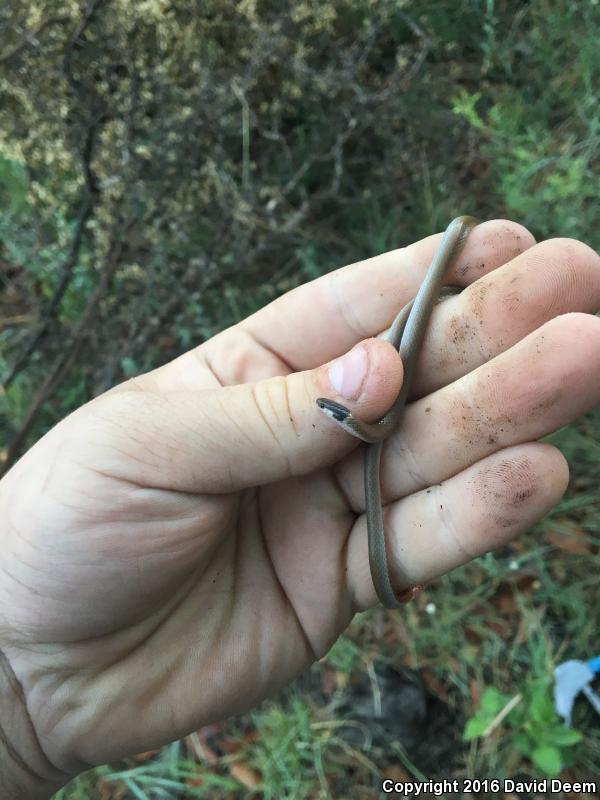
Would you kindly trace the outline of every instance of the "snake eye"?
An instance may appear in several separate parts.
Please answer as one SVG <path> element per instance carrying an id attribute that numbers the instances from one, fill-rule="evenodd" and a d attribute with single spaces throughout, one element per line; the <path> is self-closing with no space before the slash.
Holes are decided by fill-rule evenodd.
<path id="1" fill-rule="evenodd" d="M 351 413 L 346 407 L 334 401 L 324 398 L 318 398 L 316 402 L 319 408 L 330 417 L 339 422 L 344 422 Z"/>

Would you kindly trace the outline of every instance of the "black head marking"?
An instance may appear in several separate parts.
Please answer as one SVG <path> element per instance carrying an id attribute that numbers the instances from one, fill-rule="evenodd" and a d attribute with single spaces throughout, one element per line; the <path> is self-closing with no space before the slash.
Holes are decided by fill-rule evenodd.
<path id="1" fill-rule="evenodd" d="M 342 422 L 347 419 L 351 412 L 344 406 L 334 401 L 324 398 L 318 398 L 316 402 L 319 407 L 320 408 L 329 414 L 337 421 Z"/>

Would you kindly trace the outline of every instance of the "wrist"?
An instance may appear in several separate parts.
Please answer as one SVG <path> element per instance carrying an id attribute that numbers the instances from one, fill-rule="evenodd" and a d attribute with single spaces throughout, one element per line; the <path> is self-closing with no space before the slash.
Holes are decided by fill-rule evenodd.
<path id="1" fill-rule="evenodd" d="M 29 714 L 23 690 L 4 652 L 0 648 L 0 797 L 4 800 L 47 800 L 67 782 L 68 778 L 50 764 L 39 744 L 35 730 Z"/>

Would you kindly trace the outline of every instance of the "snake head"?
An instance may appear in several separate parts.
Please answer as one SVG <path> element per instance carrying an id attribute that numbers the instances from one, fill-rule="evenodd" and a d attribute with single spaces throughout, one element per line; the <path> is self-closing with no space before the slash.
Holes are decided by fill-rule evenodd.
<path id="1" fill-rule="evenodd" d="M 329 417 L 339 423 L 344 422 L 351 414 L 350 410 L 344 406 L 334 401 L 324 398 L 318 398 L 316 402 L 319 408 Z"/>

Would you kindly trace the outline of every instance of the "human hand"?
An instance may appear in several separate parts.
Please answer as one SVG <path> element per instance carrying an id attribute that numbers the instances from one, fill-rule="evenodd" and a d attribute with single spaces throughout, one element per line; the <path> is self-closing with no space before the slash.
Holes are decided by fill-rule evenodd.
<path id="1" fill-rule="evenodd" d="M 436 236 L 334 272 L 293 291 L 171 363 L 122 384 L 82 407 L 44 436 L 0 482 L 0 680 L 23 689 L 5 714 L 8 694 L 0 692 L 0 728 L 9 717 L 14 746 L 28 767 L 56 785 L 90 766 L 161 745 L 203 725 L 253 706 L 326 652 L 356 612 L 376 602 L 368 565 L 362 477 L 362 447 L 318 411 L 316 397 L 338 398 L 363 420 L 377 420 L 392 403 L 402 382 L 401 362 L 393 346 L 374 338 L 416 292 L 440 237 Z M 566 462 L 556 448 L 533 441 L 591 409 L 600 400 L 600 320 L 589 315 L 600 306 L 600 258 L 586 246 L 573 240 L 552 240 L 535 245 L 530 233 L 514 222 L 484 222 L 472 232 L 449 281 L 468 288 L 435 308 L 401 429 L 387 441 L 382 462 L 382 482 L 392 574 L 397 588 L 428 581 L 525 531 L 558 501 L 569 480 Z M 341 392 L 330 384 L 327 363 L 354 347 Z"/>

